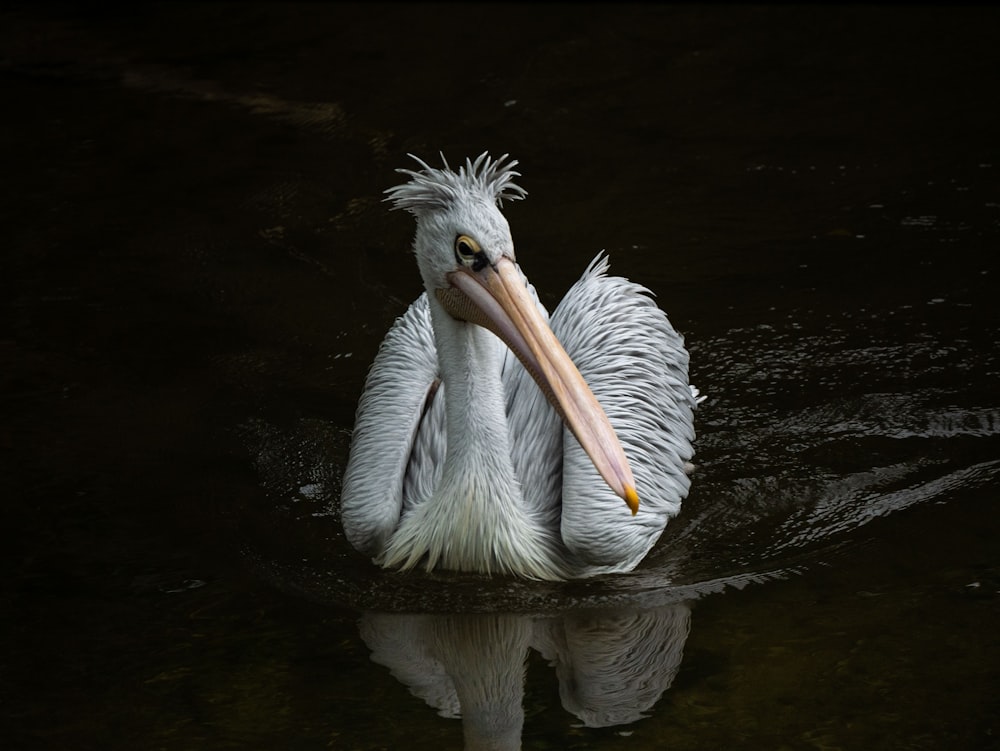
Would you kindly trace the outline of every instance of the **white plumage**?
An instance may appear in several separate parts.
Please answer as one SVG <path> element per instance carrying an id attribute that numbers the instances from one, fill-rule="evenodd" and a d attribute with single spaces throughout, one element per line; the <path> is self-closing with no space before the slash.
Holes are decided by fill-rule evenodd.
<path id="1" fill-rule="evenodd" d="M 432 168 L 418 159 L 420 171 L 402 170 L 411 180 L 386 192 L 395 205 L 417 216 L 415 251 L 426 291 L 390 329 L 371 368 L 359 406 L 342 493 L 342 519 L 349 542 L 384 566 L 406 569 L 419 566 L 557 580 L 631 570 L 645 557 L 688 492 L 696 394 L 687 381 L 688 356 L 681 339 L 645 288 L 608 273 L 608 259 L 598 255 L 549 318 L 515 261 L 509 226 L 499 209 L 502 199 L 523 198 L 525 191 L 513 183 L 515 163 L 482 155 L 457 170 Z"/>

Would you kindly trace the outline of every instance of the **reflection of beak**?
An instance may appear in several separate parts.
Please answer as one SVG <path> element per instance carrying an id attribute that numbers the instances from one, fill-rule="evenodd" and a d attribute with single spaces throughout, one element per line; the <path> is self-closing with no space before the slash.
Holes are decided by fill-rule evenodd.
<path id="1" fill-rule="evenodd" d="M 453 317 L 483 326 L 501 338 L 516 355 L 535 380 L 552 405 L 558 411 L 611 489 L 624 500 L 635 515 L 639 504 L 630 467 L 620 443 L 603 410 L 576 367 L 540 313 L 514 263 L 503 257 L 496 265 L 488 266 L 477 272 L 461 270 L 449 274 L 450 288 L 437 290 L 437 298 Z"/>

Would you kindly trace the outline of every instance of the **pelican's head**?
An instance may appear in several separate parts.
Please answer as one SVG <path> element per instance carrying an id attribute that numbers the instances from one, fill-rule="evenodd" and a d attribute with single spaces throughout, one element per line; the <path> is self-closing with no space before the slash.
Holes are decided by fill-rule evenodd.
<path id="1" fill-rule="evenodd" d="M 520 200 L 527 193 L 511 181 L 520 174 L 512 170 L 517 161 L 505 162 L 506 156 L 494 161 L 485 152 L 474 161 L 469 160 L 454 173 L 446 163 L 444 169 L 434 169 L 420 159 L 413 157 L 423 168 L 419 171 L 401 169 L 396 171 L 411 176 L 409 181 L 386 191 L 395 208 L 407 210 L 417 218 L 417 225 L 414 249 L 422 277 L 429 293 L 452 286 L 447 276 L 465 267 L 473 268 L 494 265 L 504 257 L 514 262 L 514 248 L 509 225 L 500 208 L 503 199 Z"/>
<path id="2" fill-rule="evenodd" d="M 500 209 L 503 199 L 523 199 L 527 192 L 514 183 L 516 162 L 505 155 L 493 161 L 485 152 L 474 161 L 469 160 L 455 172 L 446 165 L 436 170 L 414 156 L 422 170 L 397 170 L 411 178 L 408 182 L 385 191 L 396 208 L 410 212 L 418 219 L 414 248 L 425 287 L 453 318 L 483 326 L 501 338 L 517 356 L 577 438 L 606 482 L 636 513 L 639 506 L 632 473 L 619 440 L 597 400 L 538 309 L 517 266 L 509 226 Z"/>

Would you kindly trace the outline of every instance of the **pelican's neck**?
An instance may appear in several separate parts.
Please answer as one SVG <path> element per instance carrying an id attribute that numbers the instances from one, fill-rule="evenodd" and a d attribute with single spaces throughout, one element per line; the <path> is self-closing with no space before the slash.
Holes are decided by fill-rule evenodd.
<path id="1" fill-rule="evenodd" d="M 511 436 L 507 419 L 501 370 L 504 346 L 492 333 L 476 325 L 454 320 L 430 293 L 429 300 L 445 400 L 447 449 L 439 481 L 429 497 L 417 503 L 402 519 L 381 557 L 382 565 L 409 568 L 423 562 L 430 569 L 437 567 L 483 573 L 512 573 L 531 578 L 548 579 L 567 579 L 559 550 L 558 533 L 525 507 L 511 456 Z"/>
<path id="2" fill-rule="evenodd" d="M 511 459 L 511 438 L 508 427 L 501 370 L 504 347 L 492 333 L 477 325 L 456 320 L 445 311 L 435 297 L 431 296 L 430 307 L 442 381 L 445 387 L 447 442 L 445 471 L 482 475 L 482 481 L 489 480 L 494 498 L 504 505 L 519 506 L 521 497 Z"/>

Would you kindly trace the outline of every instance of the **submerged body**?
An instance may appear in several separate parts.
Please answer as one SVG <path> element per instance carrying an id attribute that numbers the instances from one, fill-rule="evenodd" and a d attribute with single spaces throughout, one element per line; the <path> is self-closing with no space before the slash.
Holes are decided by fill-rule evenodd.
<path id="1" fill-rule="evenodd" d="M 498 207 L 500 199 L 522 197 L 510 168 L 484 155 L 456 172 L 427 167 L 390 193 L 397 206 L 417 215 L 415 250 L 427 290 L 389 332 L 370 371 L 359 407 L 342 494 L 342 517 L 348 540 L 383 566 L 406 569 L 416 566 L 559 580 L 633 569 L 652 547 L 688 492 L 696 393 L 687 382 L 688 357 L 682 340 L 644 288 L 607 273 L 607 260 L 598 256 L 549 318 L 514 260 L 510 231 Z"/>

